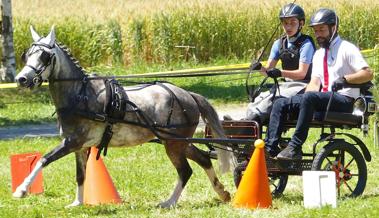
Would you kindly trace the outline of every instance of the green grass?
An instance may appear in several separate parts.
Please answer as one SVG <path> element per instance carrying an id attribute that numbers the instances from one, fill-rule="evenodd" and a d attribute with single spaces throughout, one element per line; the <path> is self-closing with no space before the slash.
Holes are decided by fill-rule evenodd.
<path id="1" fill-rule="evenodd" d="M 0 126 L 18 125 L 29 124 L 36 124 L 55 121 L 56 117 L 52 115 L 54 111 L 54 107 L 51 102 L 47 87 L 42 87 L 31 90 L 15 88 L 7 89 L 1 89 L 0 94 Z"/>
<path id="2" fill-rule="evenodd" d="M 0 140 L 0 173 L 1 177 L 0 184 L 0 217 L 95 217 L 213 217 L 245 217 L 249 216 L 262 217 L 377 217 L 379 213 L 379 184 L 376 170 L 379 166 L 377 158 L 379 154 L 372 144 L 372 136 L 363 139 L 373 154 L 373 161 L 368 164 L 368 179 L 366 188 L 363 196 L 353 199 L 338 200 L 338 207 L 334 209 L 327 207 L 320 209 L 304 209 L 302 205 L 302 192 L 301 177 L 296 176 L 290 177 L 289 182 L 283 197 L 273 200 L 273 209 L 246 210 L 233 208 L 230 204 L 221 203 L 212 189 L 207 177 L 200 167 L 191 162 L 194 172 L 176 208 L 170 210 L 157 208 L 156 204 L 169 197 L 176 181 L 176 172 L 166 156 L 162 145 L 150 143 L 131 148 L 109 149 L 108 156 L 103 158 L 115 185 L 123 201 L 120 205 L 86 206 L 65 210 L 64 206 L 72 202 L 75 195 L 75 172 L 74 155 L 71 154 L 51 164 L 43 170 L 45 193 L 38 195 L 32 195 L 22 199 L 12 199 L 11 194 L 10 161 L 9 156 L 13 154 L 36 151 L 45 153 L 55 147 L 61 141 L 56 138 L 44 138 L 4 141 Z M 221 180 L 229 191 L 234 195 L 236 190 L 233 184 L 232 175 L 229 173 L 221 176 Z M 312 133 L 310 140 L 315 140 L 317 133 Z M 359 132 L 353 131 L 359 136 Z"/>

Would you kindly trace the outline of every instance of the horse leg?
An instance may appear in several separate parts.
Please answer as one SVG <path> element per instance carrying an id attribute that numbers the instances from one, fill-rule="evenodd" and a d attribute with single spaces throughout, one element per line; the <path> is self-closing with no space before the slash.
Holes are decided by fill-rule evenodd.
<path id="1" fill-rule="evenodd" d="M 211 183 L 213 188 L 215 191 L 219 196 L 221 200 L 225 202 L 229 202 L 231 199 L 230 194 L 229 192 L 224 190 L 224 187 L 219 180 L 212 165 L 212 163 L 210 157 L 202 152 L 197 148 L 191 144 L 191 145 L 187 146 L 186 151 L 186 157 L 192 160 L 201 166 L 205 171 Z"/>
<path id="2" fill-rule="evenodd" d="M 192 170 L 185 156 L 184 150 L 187 145 L 185 142 L 185 144 L 177 142 L 173 143 L 165 143 L 165 147 L 166 151 L 167 154 L 177 171 L 179 177 L 175 188 L 171 196 L 168 200 L 162 202 L 157 206 L 164 208 L 170 208 L 175 206 L 185 186 L 192 174 Z"/>
<path id="3" fill-rule="evenodd" d="M 77 184 L 76 197 L 74 201 L 70 204 L 65 207 L 71 207 L 78 206 L 83 204 L 84 186 L 85 175 L 86 171 L 86 167 L 88 156 L 87 152 L 89 151 L 86 149 L 82 149 L 82 150 L 75 152 L 76 166 L 76 178 Z"/>
<path id="4" fill-rule="evenodd" d="M 13 194 L 13 197 L 20 198 L 24 197 L 27 195 L 27 191 L 29 187 L 34 180 L 37 175 L 42 169 L 44 167 L 45 167 L 52 162 L 68 154 L 77 147 L 77 143 L 69 138 L 65 138 L 61 143 L 61 144 L 47 154 L 42 157 L 36 164 L 35 168 L 32 171 L 24 180 L 22 184 L 18 186 L 16 190 Z"/>

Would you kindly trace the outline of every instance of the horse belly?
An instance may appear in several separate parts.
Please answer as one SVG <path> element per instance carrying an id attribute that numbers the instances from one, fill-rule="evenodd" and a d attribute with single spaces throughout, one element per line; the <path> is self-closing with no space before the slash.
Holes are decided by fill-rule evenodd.
<path id="1" fill-rule="evenodd" d="M 113 126 L 113 134 L 112 138 L 110 142 L 110 146 L 133 146 L 142 144 L 151 140 L 155 138 L 155 135 L 149 130 L 145 128 L 140 127 L 131 125 L 119 124 L 117 124 Z"/>

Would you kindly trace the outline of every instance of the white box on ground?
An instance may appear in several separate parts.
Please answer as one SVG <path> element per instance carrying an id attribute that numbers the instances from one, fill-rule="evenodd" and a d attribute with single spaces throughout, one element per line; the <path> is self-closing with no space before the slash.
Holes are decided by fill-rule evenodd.
<path id="1" fill-rule="evenodd" d="M 330 205 L 334 208 L 336 207 L 336 178 L 335 172 L 331 171 L 303 171 L 302 178 L 303 176 L 303 187 L 304 203 L 304 207 L 309 208 L 315 208 Z"/>

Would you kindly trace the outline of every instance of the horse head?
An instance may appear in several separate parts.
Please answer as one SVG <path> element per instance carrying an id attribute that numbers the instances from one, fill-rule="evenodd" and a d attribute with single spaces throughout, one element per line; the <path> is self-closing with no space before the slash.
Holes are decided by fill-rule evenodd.
<path id="1" fill-rule="evenodd" d="M 22 54 L 22 59 L 25 65 L 18 75 L 15 78 L 19 86 L 30 88 L 32 88 L 35 86 L 41 86 L 42 82 L 48 80 L 53 70 L 55 62 L 56 44 L 56 39 L 55 34 L 54 27 L 52 27 L 50 33 L 45 37 L 41 37 L 31 26 L 30 29 L 33 40 L 31 47 L 27 51 Z"/>

